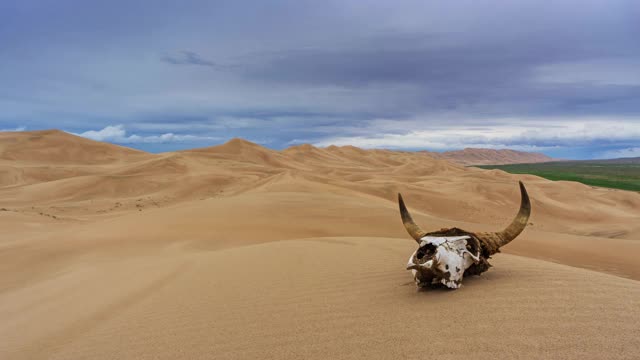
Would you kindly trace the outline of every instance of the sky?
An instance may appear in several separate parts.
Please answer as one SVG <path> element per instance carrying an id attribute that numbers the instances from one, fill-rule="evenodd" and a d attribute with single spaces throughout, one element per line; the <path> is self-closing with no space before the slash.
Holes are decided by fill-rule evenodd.
<path id="1" fill-rule="evenodd" d="M 640 0 L 501 1 L 497 0 L 416 1 L 265 1 L 173 1 L 1 0 L 0 5 L 0 130 L 13 131 L 57 128 L 92 139 L 158 152 L 214 145 L 238 136 L 277 150 L 306 142 L 317 146 L 352 145 L 367 148 L 444 151 L 473 147 L 534 151 L 561 158 L 576 159 L 640 156 Z"/>

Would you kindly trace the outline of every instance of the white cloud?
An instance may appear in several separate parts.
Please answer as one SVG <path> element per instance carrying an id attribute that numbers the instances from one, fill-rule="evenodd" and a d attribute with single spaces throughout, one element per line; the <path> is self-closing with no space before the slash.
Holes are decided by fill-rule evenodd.
<path id="1" fill-rule="evenodd" d="M 602 159 L 623 158 L 640 157 L 640 147 L 632 147 L 630 148 L 620 149 L 607 151 L 603 153 L 598 157 Z"/>
<path id="2" fill-rule="evenodd" d="M 111 126 L 111 125 L 106 127 L 101 130 L 95 131 L 93 130 L 87 131 L 77 135 L 98 141 L 114 141 L 119 140 L 126 139 L 126 132 L 123 125 L 119 125 Z"/>
<path id="3" fill-rule="evenodd" d="M 92 130 L 77 134 L 76 135 L 98 141 L 105 141 L 109 142 L 134 144 L 139 143 L 167 143 L 184 142 L 207 141 L 211 141 L 220 140 L 220 138 L 209 136 L 175 134 L 173 133 L 167 133 L 156 135 L 141 136 L 136 134 L 128 135 L 123 125 L 109 125 L 100 130 Z"/>
<path id="4" fill-rule="evenodd" d="M 575 120 L 541 121 L 517 119 L 502 119 L 483 126 L 457 124 L 453 121 L 447 125 L 432 126 L 428 124 L 411 131 L 392 131 L 392 128 L 385 131 L 373 128 L 361 135 L 337 137 L 329 137 L 313 142 L 315 146 L 344 145 L 352 145 L 365 148 L 427 149 L 440 150 L 458 149 L 467 147 L 500 148 L 507 148 L 528 151 L 539 151 L 562 147 L 585 146 L 595 143 L 625 142 L 640 141 L 640 120 L 630 120 L 592 119 L 580 121 Z M 409 124 L 419 124 L 414 121 Z"/>

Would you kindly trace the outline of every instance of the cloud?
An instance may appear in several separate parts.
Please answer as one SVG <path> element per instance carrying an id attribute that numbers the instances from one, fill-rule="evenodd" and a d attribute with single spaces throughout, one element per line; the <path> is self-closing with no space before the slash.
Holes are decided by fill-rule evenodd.
<path id="1" fill-rule="evenodd" d="M 115 141 L 119 140 L 126 139 L 126 132 L 123 125 L 117 125 L 113 126 L 108 126 L 100 130 L 96 131 L 94 130 L 86 131 L 77 135 L 94 140 L 99 141 Z"/>
<path id="2" fill-rule="evenodd" d="M 598 158 L 604 159 L 623 158 L 640 157 L 640 147 L 631 147 L 628 148 L 613 150 L 603 152 Z"/>
<path id="3" fill-rule="evenodd" d="M 191 142 L 214 141 L 221 140 L 217 137 L 185 134 L 166 133 L 158 135 L 151 135 L 143 136 L 134 134 L 128 135 L 123 125 L 110 125 L 98 131 L 93 130 L 82 132 L 84 133 L 74 134 L 97 141 L 102 141 L 126 144 L 140 144 L 163 143 L 182 143 Z"/>
<path id="4" fill-rule="evenodd" d="M 221 65 L 214 62 L 206 59 L 197 53 L 192 51 L 182 51 L 172 54 L 166 54 L 161 57 L 161 60 L 164 62 L 175 65 L 188 65 L 203 66 L 212 68 L 218 70 L 223 70 L 227 69 L 232 68 L 232 66 L 226 65 Z"/>
<path id="5" fill-rule="evenodd" d="M 631 86 L 635 86 L 640 85 L 640 62 L 636 59 L 629 60 L 612 58 L 601 58 L 593 60 L 584 60 L 573 62 L 561 62 L 542 65 L 534 70 L 534 80 L 541 83 L 556 84 L 612 85 Z"/>
<path id="6" fill-rule="evenodd" d="M 577 120 L 538 121 L 523 119 L 503 119 L 493 121 L 482 126 L 452 123 L 447 126 L 409 122 L 404 130 L 391 128 L 389 124 L 398 124 L 398 121 L 384 121 L 366 130 L 366 135 L 327 137 L 312 142 L 317 146 L 342 145 L 351 145 L 368 148 L 421 149 L 444 150 L 459 149 L 467 147 L 497 148 L 508 148 L 529 151 L 540 151 L 563 147 L 573 147 L 600 146 L 604 144 L 622 146 L 635 143 L 640 139 L 640 122 L 634 119 L 622 120 L 601 119 Z M 386 132 L 377 132 L 381 128 L 386 128 Z"/>
<path id="7" fill-rule="evenodd" d="M 640 81 L 633 73 L 640 68 L 636 61 L 628 60 L 640 55 L 632 50 L 614 50 L 620 54 L 620 59 L 603 57 L 602 50 L 560 37 L 552 40 L 533 34 L 524 42 L 513 42 L 497 38 L 492 42 L 481 40 L 477 43 L 470 43 L 466 38 L 456 43 L 456 37 L 448 34 L 417 37 L 404 34 L 390 34 L 379 38 L 374 37 L 352 43 L 347 48 L 338 45 L 293 50 L 255 56 L 253 65 L 247 66 L 244 72 L 245 80 L 257 79 L 283 87 L 287 86 L 340 88 L 348 92 L 366 94 L 372 89 L 386 89 L 386 99 L 370 92 L 367 97 L 371 110 L 380 112 L 389 107 L 396 111 L 404 110 L 411 113 L 447 111 L 453 110 L 463 114 L 484 114 L 498 116 L 521 114 L 556 115 L 563 114 L 570 115 L 604 113 L 640 113 L 640 106 L 636 100 L 640 93 Z M 394 89 L 403 88 L 402 98 Z"/>

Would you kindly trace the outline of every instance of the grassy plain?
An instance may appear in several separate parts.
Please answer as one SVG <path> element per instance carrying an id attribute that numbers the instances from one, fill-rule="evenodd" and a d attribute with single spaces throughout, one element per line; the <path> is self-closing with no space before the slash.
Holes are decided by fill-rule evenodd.
<path id="1" fill-rule="evenodd" d="M 612 188 L 635 191 L 640 191 L 640 163 L 618 163 L 607 161 L 588 160 L 590 161 L 564 161 L 543 163 L 527 164 L 493 165 L 476 166 L 485 169 L 499 169 L 514 174 L 531 174 L 546 178 L 550 180 L 560 180 L 575 181 L 594 186 Z"/>

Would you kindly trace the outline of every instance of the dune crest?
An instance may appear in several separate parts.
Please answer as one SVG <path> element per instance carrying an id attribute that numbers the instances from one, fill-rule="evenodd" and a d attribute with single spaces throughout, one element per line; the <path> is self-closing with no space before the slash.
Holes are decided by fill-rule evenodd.
<path id="1" fill-rule="evenodd" d="M 22 161 L 30 163 L 55 164 L 82 164 L 91 165 L 102 164 L 120 161 L 132 161 L 151 156 L 151 154 L 138 150 L 103 142 L 94 141 L 59 130 L 44 130 L 40 131 L 6 132 L 0 132 L 0 160 Z"/>

